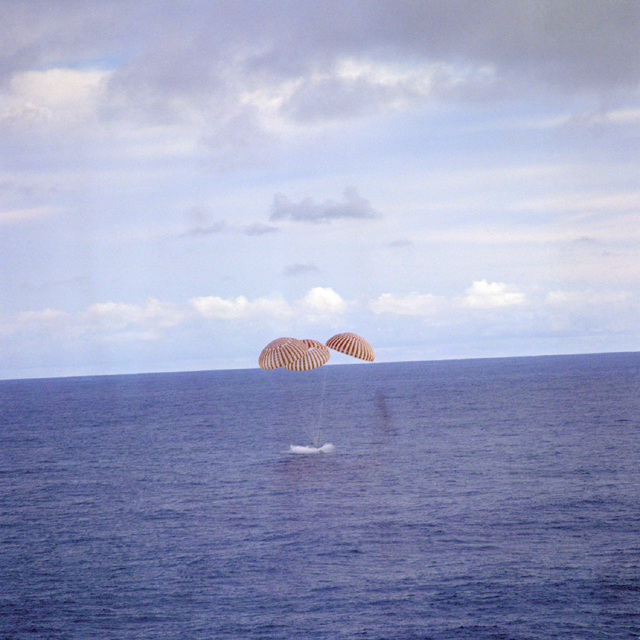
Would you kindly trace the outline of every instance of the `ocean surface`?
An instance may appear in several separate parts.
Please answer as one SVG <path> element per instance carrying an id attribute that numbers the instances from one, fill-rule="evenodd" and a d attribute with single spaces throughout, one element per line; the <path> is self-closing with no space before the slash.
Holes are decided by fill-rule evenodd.
<path id="1" fill-rule="evenodd" d="M 280 639 L 624 639 L 640 637 L 640 353 L 432 362 L 327 366 L 312 372 L 250 370 L 7 381 L 0 382 L 0 640 L 107 639 L 121 640 Z M 290 452 L 289 445 L 313 445 L 333 444 L 334 452 L 303 455 Z"/>

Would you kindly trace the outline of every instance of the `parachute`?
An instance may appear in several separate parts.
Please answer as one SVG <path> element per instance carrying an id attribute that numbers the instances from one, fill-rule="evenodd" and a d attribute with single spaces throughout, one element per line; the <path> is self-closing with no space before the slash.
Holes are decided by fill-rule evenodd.
<path id="1" fill-rule="evenodd" d="M 303 357 L 309 349 L 308 346 L 301 341 L 290 337 L 282 337 L 274 340 L 267 345 L 262 351 L 259 357 L 259 366 L 263 369 L 273 369 L 285 366 Z"/>
<path id="2" fill-rule="evenodd" d="M 340 333 L 327 340 L 326 345 L 314 339 L 307 339 L 299 340 L 295 338 L 287 337 L 278 338 L 269 343 L 262 351 L 259 357 L 259 366 L 263 369 L 285 368 L 297 372 L 314 370 L 326 364 L 330 358 L 330 348 L 348 355 L 370 362 L 374 360 L 374 352 L 372 347 L 364 338 L 353 333 Z M 328 443 L 319 447 L 321 417 L 324 400 L 327 369 L 322 377 L 322 389 L 319 414 L 315 430 L 311 433 L 305 429 L 306 434 L 313 440 L 313 447 L 294 445 L 290 445 L 290 452 L 299 454 L 304 453 L 331 453 L 334 449 L 334 444 Z"/>
<path id="3" fill-rule="evenodd" d="M 263 369 L 273 369 L 282 367 L 294 371 L 305 371 L 312 370 L 326 364 L 330 357 L 329 348 L 337 351 L 373 363 L 375 356 L 374 351 L 370 344 L 362 337 L 354 333 L 347 332 L 334 335 L 325 344 L 313 339 L 307 339 L 299 340 L 295 338 L 287 337 L 278 338 L 269 343 L 262 351 L 259 357 L 259 366 Z"/>
<path id="4" fill-rule="evenodd" d="M 325 344 L 330 348 L 345 354 L 370 362 L 374 361 L 375 355 L 372 347 L 364 338 L 354 333 L 347 332 L 334 335 Z"/>
<path id="5" fill-rule="evenodd" d="M 300 358 L 285 365 L 285 368 L 294 371 L 301 371 L 312 370 L 325 364 L 330 359 L 330 351 L 325 345 L 320 342 L 313 339 L 303 339 L 302 343 L 308 347 L 308 351 Z"/>

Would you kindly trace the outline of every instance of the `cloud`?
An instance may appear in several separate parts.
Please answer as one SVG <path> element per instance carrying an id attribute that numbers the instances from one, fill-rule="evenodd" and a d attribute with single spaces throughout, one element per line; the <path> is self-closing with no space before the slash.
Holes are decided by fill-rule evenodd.
<path id="1" fill-rule="evenodd" d="M 309 316 L 316 318 L 326 316 L 339 315 L 345 313 L 347 309 L 347 303 L 333 289 L 326 287 L 315 287 L 309 291 L 305 297 L 299 301 L 298 307 Z"/>
<path id="2" fill-rule="evenodd" d="M 225 232 L 227 229 L 227 225 L 223 220 L 209 225 L 203 225 L 199 224 L 192 227 L 178 236 L 179 238 L 206 236 L 213 235 Z"/>
<path id="3" fill-rule="evenodd" d="M 267 164 L 296 136 L 315 135 L 320 128 L 386 115 L 390 110 L 407 112 L 430 103 L 487 101 L 530 94 L 538 98 L 546 88 L 550 95 L 581 93 L 589 98 L 615 89 L 615 96 L 636 98 L 640 77 L 640 8 L 636 0 L 583 0 L 580 4 L 550 0 L 490 0 L 479 14 L 473 0 L 434 0 L 422 3 L 375 0 L 346 7 L 337 2 L 289 4 L 268 0 L 263 3 L 210 3 L 198 0 L 182 8 L 177 22 L 165 3 L 124 1 L 82 5 L 46 0 L 38 3 L 9 3 L 0 33 L 0 126 L 20 135 L 58 134 L 56 153 L 62 158 L 69 143 L 63 135 L 72 125 L 74 143 L 86 141 L 98 156 L 153 161 L 160 157 L 197 157 L 218 171 Z M 637 121 L 637 105 L 612 108 L 610 122 Z"/>
<path id="4" fill-rule="evenodd" d="M 275 298 L 258 298 L 252 301 L 244 296 L 229 299 L 225 299 L 218 296 L 208 296 L 193 298 L 189 302 L 199 316 L 210 319 L 227 320 L 258 320 L 262 322 L 274 320 L 305 320 L 311 322 L 316 322 L 328 317 L 345 313 L 348 304 L 334 291 L 330 288 L 317 287 L 312 289 L 301 299 L 292 304 L 279 297 Z"/>
<path id="5" fill-rule="evenodd" d="M 250 236 L 256 236 L 268 234 L 280 231 L 278 227 L 261 223 L 255 223 L 248 226 L 243 229 L 243 234 Z"/>
<path id="6" fill-rule="evenodd" d="M 8 210 L 10 211 L 0 211 L 0 226 L 19 223 L 39 219 L 57 213 L 59 209 L 47 206 L 40 206 L 31 208 Z"/>
<path id="7" fill-rule="evenodd" d="M 633 298 L 629 292 L 624 290 L 614 291 L 570 290 L 554 290 L 548 292 L 545 298 L 545 304 L 552 307 L 577 308 L 587 306 L 598 306 L 609 308 L 632 303 Z"/>
<path id="8" fill-rule="evenodd" d="M 317 223 L 340 219 L 373 219 L 381 216 L 371 206 L 369 201 L 359 196 L 355 187 L 347 187 L 344 192 L 344 200 L 340 202 L 328 200 L 321 204 L 316 204 L 311 198 L 307 198 L 296 204 L 290 201 L 283 194 L 275 194 L 270 219 L 275 220 L 289 219 L 295 221 Z"/>
<path id="9" fill-rule="evenodd" d="M 17 314 L 16 321 L 13 325 L 14 330 L 54 333 L 66 333 L 72 329 L 72 316 L 63 310 L 47 308 L 46 309 L 33 311 L 27 311 Z"/>
<path id="10" fill-rule="evenodd" d="M 7 3 L 0 37 L 0 122 L 27 132 L 55 129 L 58 133 L 75 123 L 74 137 L 110 138 L 112 152 L 122 157 L 208 154 L 208 161 L 220 169 L 271 159 L 275 145 L 293 132 L 317 130 L 318 126 L 411 108 L 429 101 L 477 102 L 529 93 L 537 97 L 546 87 L 552 94 L 581 92 L 588 97 L 615 90 L 617 96 L 636 96 L 640 78 L 640 7 L 636 0 L 561 2 L 554 0 L 489 0 L 478 13 L 475 0 L 433 0 L 429 2 L 374 0 L 350 6 L 336 2 L 288 4 L 270 0 L 260 3 L 213 3 L 197 0 L 182 8 L 178 22 L 165 2 L 133 1 L 82 4 L 48 1 Z M 609 121 L 637 121 L 637 105 L 612 108 Z"/>
<path id="11" fill-rule="evenodd" d="M 525 294 L 519 291 L 515 286 L 497 282 L 488 283 L 487 280 L 473 282 L 471 287 L 466 290 L 466 294 L 461 300 L 462 306 L 468 307 L 474 309 L 489 309 L 522 305 L 526 300 Z"/>
<path id="12" fill-rule="evenodd" d="M 291 316 L 291 306 L 282 299 L 259 298 L 250 302 L 244 295 L 231 299 L 226 299 L 216 296 L 195 297 L 189 301 L 198 314 L 205 318 L 225 320 L 258 319 L 262 318 L 269 319 L 285 319 Z"/>
<path id="13" fill-rule="evenodd" d="M 258 222 L 242 227 L 234 225 L 230 225 L 225 221 L 220 221 L 209 224 L 205 224 L 203 216 L 199 216 L 201 220 L 194 220 L 190 227 L 185 232 L 178 234 L 178 238 L 204 237 L 224 233 L 236 233 L 251 236 L 259 236 L 279 232 L 279 227 Z"/>
<path id="14" fill-rule="evenodd" d="M 148 330 L 162 330 L 177 326 L 184 320 L 185 314 L 174 305 L 151 298 L 144 304 L 131 304 L 111 302 L 92 304 L 84 314 L 84 320 L 95 330 L 99 329 L 105 331 L 119 331 L 132 326 L 142 327 Z"/>
<path id="15" fill-rule="evenodd" d="M 368 58 L 344 58 L 336 60 L 334 67 L 321 74 L 313 73 L 297 81 L 293 90 L 282 91 L 278 106 L 278 114 L 302 123 L 341 119 L 348 119 L 390 109 L 401 109 L 429 98 L 441 98 L 447 95 L 485 88 L 493 84 L 493 73 L 489 67 L 475 68 L 457 66 L 441 62 L 429 62 L 411 65 L 378 61 Z"/>
<path id="16" fill-rule="evenodd" d="M 574 289 L 570 290 L 552 290 L 545 295 L 539 314 L 545 318 L 550 331 L 567 335 L 630 334 L 634 333 L 640 308 L 637 294 L 624 290 L 615 290 Z"/>
<path id="17" fill-rule="evenodd" d="M 58 124 L 73 124 L 88 118 L 95 119 L 105 92 L 106 84 L 112 72 L 96 69 L 81 70 L 66 68 L 55 68 L 44 71 L 23 71 L 12 76 L 8 90 L 0 94 L 0 121 L 12 125 L 32 125 L 40 122 Z"/>
<path id="18" fill-rule="evenodd" d="M 572 87 L 609 87 L 619 85 L 638 86 L 640 58 L 638 51 L 640 12 L 636 0 L 561 2 L 555 0 L 488 0 L 479 13 L 475 0 L 435 0 L 428 2 L 374 0 L 354 5 L 301 3 L 293 7 L 273 0 L 257 4 L 244 5 L 195 3 L 181 14 L 181 28 L 167 38 L 166 29 L 152 41 L 154 52 L 144 59 L 149 76 L 168 86 L 191 87 L 199 82 L 225 81 L 224 68 L 233 67 L 248 76 L 294 79 L 325 71 L 338 60 L 352 58 L 367 59 L 384 52 L 393 61 L 410 55 L 415 62 L 454 60 L 461 66 L 494 64 L 505 75 Z M 153 19 L 162 21 L 163 17 L 156 13 Z"/>
<path id="19" fill-rule="evenodd" d="M 579 214 L 590 213 L 603 213 L 607 214 L 629 212 L 638 213 L 640 209 L 640 191 L 632 191 L 607 194 L 597 193 L 573 193 L 549 196 L 532 200 L 525 200 L 517 203 L 516 211 L 528 210 L 535 211 L 560 211 Z"/>
<path id="20" fill-rule="evenodd" d="M 295 263 L 286 267 L 284 270 L 284 274 L 287 276 L 296 276 L 308 273 L 317 273 L 321 271 L 316 265 L 311 263 L 303 264 L 299 263 Z"/>
<path id="21" fill-rule="evenodd" d="M 261 345 L 277 335 L 313 335 L 330 327 L 359 327 L 375 346 L 382 359 L 431 359 L 435 357 L 474 357 L 484 355 L 516 355 L 504 346 L 518 340 L 536 354 L 544 344 L 557 344 L 563 349 L 581 349 L 586 342 L 597 346 L 602 335 L 612 333 L 620 339 L 618 350 L 629 350 L 637 337 L 638 297 L 634 290 L 539 290 L 526 304 L 506 295 L 520 292 L 513 286 L 484 280 L 474 282 L 465 295 L 482 298 L 480 312 L 471 313 L 461 297 L 414 293 L 406 295 L 385 293 L 367 303 L 363 300 L 346 301 L 332 287 L 315 287 L 293 302 L 278 296 L 260 298 L 205 296 L 192 299 L 182 304 L 173 304 L 154 299 L 138 304 L 111 302 L 97 303 L 78 313 L 49 308 L 0 317 L 0 335 L 4 354 L 15 354 L 31 344 L 45 359 L 72 346 L 80 349 L 78 363 L 95 351 L 116 359 L 133 357 L 135 361 L 129 370 L 157 369 L 157 365 L 138 359 L 141 353 L 160 355 L 167 369 L 211 368 L 211 357 L 221 367 L 255 366 L 255 356 Z M 529 336 L 534 333 L 541 336 L 531 343 Z M 487 352 L 487 343 L 494 346 Z M 399 346 L 382 347 L 394 343 Z"/>
<path id="22" fill-rule="evenodd" d="M 369 308 L 376 314 L 389 314 L 409 316 L 420 316 L 424 317 L 457 313 L 457 310 L 468 308 L 480 310 L 519 306 L 525 303 L 527 297 L 514 286 L 496 282 L 489 283 L 485 280 L 473 282 L 462 297 L 447 298 L 430 294 L 422 294 L 415 292 L 405 295 L 398 295 L 390 293 L 381 294 L 376 300 L 369 303 Z"/>
<path id="23" fill-rule="evenodd" d="M 300 299 L 290 303 L 281 297 L 261 297 L 251 300 L 242 295 L 232 298 L 224 298 L 217 296 L 204 296 L 192 298 L 183 306 L 151 298 L 141 305 L 111 301 L 92 304 L 82 312 L 73 314 L 63 310 L 50 308 L 20 312 L 11 317 L 0 317 L 0 334 L 3 338 L 16 334 L 37 334 L 60 338 L 83 337 L 103 342 L 140 340 L 144 341 L 159 340 L 170 330 L 211 320 L 226 322 L 248 322 L 261 326 L 275 322 L 288 326 L 294 323 L 299 325 L 323 323 L 345 314 L 349 305 L 339 294 L 329 287 L 316 287 L 311 289 Z"/>

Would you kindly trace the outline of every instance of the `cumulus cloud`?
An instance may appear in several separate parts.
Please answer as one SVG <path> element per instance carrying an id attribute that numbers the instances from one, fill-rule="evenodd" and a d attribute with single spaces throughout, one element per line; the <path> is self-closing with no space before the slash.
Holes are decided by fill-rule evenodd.
<path id="1" fill-rule="evenodd" d="M 521 305 L 526 301 L 526 297 L 524 293 L 520 292 L 517 287 L 503 283 L 495 282 L 490 283 L 485 280 L 473 282 L 471 287 L 466 290 L 465 295 L 460 302 L 463 306 L 475 309 L 488 309 Z"/>
<path id="2" fill-rule="evenodd" d="M 317 223 L 340 219 L 369 219 L 381 216 L 371 206 L 368 200 L 362 198 L 354 187 L 347 187 L 344 192 L 344 200 L 340 202 L 326 200 L 320 204 L 315 202 L 310 198 L 306 198 L 298 203 L 291 202 L 283 194 L 277 194 L 274 198 L 270 220 L 277 220 L 287 219 L 295 221 Z"/>
<path id="3" fill-rule="evenodd" d="M 193 298 L 189 302 L 198 315 L 205 318 L 223 320 L 255 320 L 264 322 L 274 320 L 291 320 L 302 319 L 313 322 L 335 315 L 345 313 L 348 304 L 334 291 L 330 288 L 317 287 L 312 289 L 302 298 L 292 304 L 279 297 L 273 298 L 258 298 L 252 301 L 244 296 L 229 299 L 225 299 L 218 296 L 208 296 Z"/>
<path id="4" fill-rule="evenodd" d="M 311 289 L 301 298 L 291 302 L 279 296 L 258 298 L 251 300 L 244 296 L 225 298 L 218 296 L 201 296 L 190 299 L 186 304 L 180 305 L 151 298 L 144 303 L 137 304 L 111 301 L 92 304 L 83 311 L 75 314 L 63 310 L 51 308 L 20 312 L 10 316 L 0 316 L 0 335 L 3 339 L 16 334 L 41 334 L 53 339 L 83 338 L 105 342 L 136 341 L 160 341 L 168 331 L 187 325 L 195 325 L 210 320 L 233 324 L 237 322 L 249 323 L 260 326 L 274 322 L 289 325 L 293 323 L 300 325 L 329 322 L 347 313 L 349 305 L 339 294 L 329 287 L 317 287 Z"/>
<path id="5" fill-rule="evenodd" d="M 526 296 L 516 286 L 495 282 L 489 282 L 483 280 L 473 282 L 462 297 L 447 298 L 430 294 L 421 294 L 416 292 L 406 295 L 398 295 L 390 293 L 383 294 L 369 304 L 369 308 L 376 314 L 391 314 L 409 316 L 433 316 L 445 313 L 455 313 L 456 309 L 467 308 L 480 310 L 519 306 L 526 302 Z"/>
<path id="6" fill-rule="evenodd" d="M 307 314 L 315 317 L 336 315 L 344 313 L 347 309 L 347 304 L 341 297 L 341 296 L 332 289 L 327 287 L 315 287 L 308 292 L 306 296 L 299 301 L 298 306 Z"/>
<path id="7" fill-rule="evenodd" d="M 95 304 L 76 314 L 52 308 L 17 313 L 11 316 L 0 316 L 0 334 L 5 349 L 13 343 L 20 344 L 20 333 L 24 340 L 43 341 L 52 349 L 55 343 L 69 344 L 69 339 L 104 345 L 126 344 L 127 349 L 152 342 L 155 350 L 175 342 L 182 350 L 187 343 L 184 336 L 193 336 L 196 351 L 201 348 L 204 335 L 209 346 L 214 335 L 214 345 L 239 340 L 245 344 L 247 333 L 273 335 L 276 327 L 292 331 L 291 335 L 303 335 L 313 327 L 353 326 L 352 310 L 358 310 L 357 325 L 368 324 L 367 334 L 382 344 L 384 334 L 397 333 L 398 338 L 410 332 L 414 340 L 426 340 L 433 345 L 472 334 L 497 337 L 526 335 L 532 331 L 544 331 L 547 336 L 576 336 L 581 339 L 608 331 L 633 337 L 637 335 L 638 295 L 626 290 L 561 290 L 541 291 L 529 301 L 512 285 L 484 280 L 474 282 L 463 297 L 446 297 L 416 293 L 405 295 L 386 293 L 368 302 L 369 314 L 361 314 L 364 305 L 343 299 L 332 287 L 314 287 L 294 301 L 277 296 L 259 298 L 207 296 L 194 298 L 182 304 L 172 304 L 155 299 L 138 304 L 109 301 Z M 248 359 L 241 359 L 242 366 L 251 366 L 255 359 L 248 347 Z M 429 358 L 429 353 L 418 348 L 412 358 Z M 426 321 L 433 330 L 426 333 L 422 330 Z M 171 331 L 171 341 L 160 342 Z M 174 329 L 181 326 L 187 330 L 183 332 Z M 413 350 L 403 351 L 405 358 Z M 470 307 L 480 312 L 469 313 Z"/>

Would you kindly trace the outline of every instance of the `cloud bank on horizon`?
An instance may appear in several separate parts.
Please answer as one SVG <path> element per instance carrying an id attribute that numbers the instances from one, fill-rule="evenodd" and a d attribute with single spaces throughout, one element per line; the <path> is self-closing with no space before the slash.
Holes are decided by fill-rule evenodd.
<path id="1" fill-rule="evenodd" d="M 255 367 L 260 349 L 276 335 L 329 335 L 339 329 L 366 334 L 381 361 L 599 351 L 637 350 L 640 346 L 640 201 L 638 145 L 640 133 L 640 5 L 633 0 L 567 2 L 494 0 L 481 4 L 468 0 L 317 2 L 58 2 L 19 1 L 4 4 L 0 43 L 0 229 L 1 235 L 0 378 L 164 370 Z"/>

